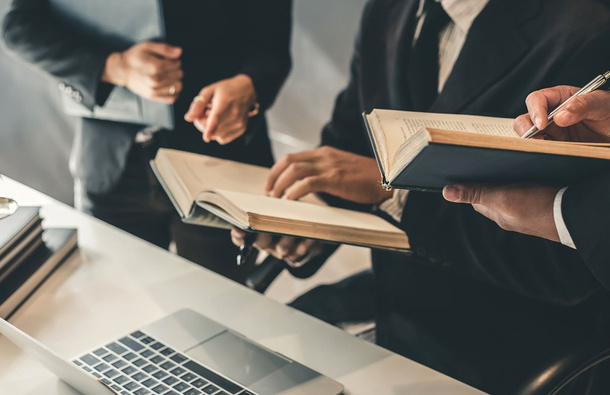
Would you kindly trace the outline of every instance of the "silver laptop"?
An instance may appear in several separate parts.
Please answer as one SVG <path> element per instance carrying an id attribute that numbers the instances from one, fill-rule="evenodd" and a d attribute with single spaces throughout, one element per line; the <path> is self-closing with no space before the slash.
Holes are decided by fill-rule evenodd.
<path id="1" fill-rule="evenodd" d="M 335 395 L 342 393 L 343 386 L 329 378 L 258 344 L 231 330 L 191 310 L 184 309 L 177 312 L 134 332 L 84 354 L 69 362 L 61 358 L 37 341 L 0 318 L 0 332 L 24 351 L 37 359 L 50 370 L 67 383 L 84 394 L 101 395 L 115 394 L 126 395 L 228 395 L 269 395 L 273 394 L 292 395 L 300 394 Z"/>

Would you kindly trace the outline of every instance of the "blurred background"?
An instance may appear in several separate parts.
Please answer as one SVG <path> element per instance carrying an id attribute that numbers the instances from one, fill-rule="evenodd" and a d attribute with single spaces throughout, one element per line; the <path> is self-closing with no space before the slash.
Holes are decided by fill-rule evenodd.
<path id="1" fill-rule="evenodd" d="M 271 133 L 276 159 L 289 152 L 313 148 L 318 144 L 320 130 L 330 116 L 336 95 L 346 84 L 350 58 L 361 13 L 365 0 L 295 0 L 295 19 L 293 37 L 293 69 L 289 79 L 269 116 Z M 72 180 L 68 168 L 68 160 L 74 128 L 72 119 L 63 115 L 60 106 L 60 93 L 55 82 L 0 51 L 0 172 L 68 204 L 72 204 Z M 9 4 L 9 0 L 0 0 L 0 9 L 3 14 Z"/>

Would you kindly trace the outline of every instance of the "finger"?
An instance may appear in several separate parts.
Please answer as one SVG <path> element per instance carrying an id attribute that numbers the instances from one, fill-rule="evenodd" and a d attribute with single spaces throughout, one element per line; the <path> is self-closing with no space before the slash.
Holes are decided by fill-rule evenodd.
<path id="1" fill-rule="evenodd" d="M 481 185 L 473 184 L 456 184 L 447 186 L 443 190 L 443 196 L 447 201 L 455 203 L 474 204 L 481 204 L 482 195 L 486 194 L 485 193 L 485 187 Z"/>
<path id="2" fill-rule="evenodd" d="M 182 81 L 184 74 L 182 70 L 178 70 L 166 74 L 160 75 L 152 76 L 148 78 L 148 83 L 151 88 L 161 88 L 168 87 L 172 85 Z"/>
<path id="3" fill-rule="evenodd" d="M 213 140 L 214 136 L 217 132 L 221 119 L 226 119 L 226 117 L 230 101 L 221 96 L 222 95 L 216 94 L 211 103 L 211 108 L 209 112 L 205 126 L 206 130 L 206 136 L 209 140 Z"/>
<path id="4" fill-rule="evenodd" d="M 245 242 L 246 232 L 240 229 L 236 228 L 232 228 L 231 233 L 231 238 L 234 245 L 238 246 L 242 246 Z"/>
<path id="5" fill-rule="evenodd" d="M 225 145 L 229 144 L 234 141 L 245 133 L 246 130 L 247 129 L 241 126 L 239 128 L 235 129 L 232 131 L 225 133 L 221 135 L 217 134 L 214 139 L 221 145 Z"/>
<path id="6" fill-rule="evenodd" d="M 526 100 L 526 105 L 528 109 L 528 113 L 534 125 L 541 130 L 545 128 L 548 124 L 548 115 L 551 110 L 557 107 L 579 90 L 579 88 L 567 86 L 558 86 L 551 88 L 544 89 L 531 93 Z"/>
<path id="7" fill-rule="evenodd" d="M 180 58 L 182 54 L 182 48 L 163 43 L 149 42 L 145 42 L 147 43 L 142 43 L 143 47 L 146 51 L 155 55 L 162 58 L 171 59 L 175 60 Z"/>
<path id="8" fill-rule="evenodd" d="M 571 126 L 582 121 L 599 121 L 607 118 L 610 111 L 610 93 L 606 91 L 595 91 L 587 94 L 575 97 L 571 100 L 555 115 L 554 119 L 558 126 L 566 127 Z"/>
<path id="9" fill-rule="evenodd" d="M 533 125 L 532 121 L 529 114 L 523 114 L 515 119 L 513 123 L 513 128 L 518 135 L 520 136 L 524 135 L 528 130 L 530 130 Z"/>
<path id="10" fill-rule="evenodd" d="M 311 193 L 329 193 L 330 189 L 328 186 L 328 180 L 321 176 L 311 176 L 303 179 L 296 183 L 283 197 L 283 199 L 290 200 L 298 200 L 307 195 Z"/>
<path id="11" fill-rule="evenodd" d="M 154 55 L 148 53 L 143 56 L 141 60 L 140 72 L 148 76 L 153 77 L 161 76 L 165 74 L 181 70 L 182 64 L 180 60 L 172 60 L 160 59 Z"/>
<path id="12" fill-rule="evenodd" d="M 238 137 L 246 131 L 248 121 L 243 117 L 233 115 L 233 110 L 228 106 L 225 111 L 219 114 L 219 122 L 217 125 L 215 130 L 210 131 L 209 138 L 218 142 L 221 144 L 226 144 Z M 209 129 L 210 119 L 212 117 L 213 109 L 212 107 L 209 114 L 208 121 L 206 124 L 206 129 Z M 215 103 L 211 105 L 214 107 Z"/>
<path id="13" fill-rule="evenodd" d="M 287 259 L 294 262 L 298 262 L 302 260 L 308 255 L 314 252 L 313 251 L 314 247 L 318 246 L 319 242 L 311 239 L 303 239 L 298 242 L 297 246 L 293 249 L 293 253 L 288 256 Z"/>
<path id="14" fill-rule="evenodd" d="M 288 166 L 282 174 L 278 177 L 270 194 L 273 197 L 282 197 L 287 189 L 291 187 L 296 183 L 306 177 L 316 175 L 315 166 L 311 162 L 305 161 L 301 161 L 297 162 L 294 162 Z"/>
<path id="15" fill-rule="evenodd" d="M 192 122 L 196 119 L 203 119 L 206 115 L 206 109 L 210 104 L 214 96 L 214 87 L 209 86 L 202 89 L 197 96 L 192 102 L 187 112 L 184 117 L 187 122 Z"/>
<path id="16" fill-rule="evenodd" d="M 276 245 L 275 249 L 278 256 L 284 259 L 288 256 L 293 254 L 298 244 L 298 240 L 296 238 L 284 236 L 280 238 Z"/>
<path id="17" fill-rule="evenodd" d="M 153 89 L 153 95 L 156 97 L 172 97 L 177 98 L 179 94 L 183 88 L 183 84 L 180 82 L 174 82 L 174 83 L 166 85 Z"/>
<path id="18" fill-rule="evenodd" d="M 286 170 L 292 163 L 310 161 L 315 157 L 315 149 L 310 151 L 306 151 L 299 153 L 286 155 L 271 168 L 270 172 L 265 185 L 265 190 L 270 193 L 274 188 L 275 184 L 277 180 Z"/>
<path id="19" fill-rule="evenodd" d="M 253 244 L 254 247 L 260 250 L 265 250 L 263 251 L 270 252 L 267 250 L 274 250 L 275 244 L 274 240 L 272 235 L 264 233 L 261 233 L 257 235 L 256 240 Z"/>

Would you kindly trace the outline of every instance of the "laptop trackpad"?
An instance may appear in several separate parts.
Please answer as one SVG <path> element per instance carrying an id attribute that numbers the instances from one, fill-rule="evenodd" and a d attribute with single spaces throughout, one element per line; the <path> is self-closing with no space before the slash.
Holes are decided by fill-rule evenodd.
<path id="1" fill-rule="evenodd" d="M 243 338 L 227 331 L 184 352 L 194 359 L 246 386 L 251 385 L 286 365 L 289 361 L 275 354 L 263 349 Z"/>

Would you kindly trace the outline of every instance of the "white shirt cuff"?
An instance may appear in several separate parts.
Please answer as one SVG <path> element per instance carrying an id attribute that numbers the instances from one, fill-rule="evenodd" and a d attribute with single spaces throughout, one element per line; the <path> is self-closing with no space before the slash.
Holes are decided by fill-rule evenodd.
<path id="1" fill-rule="evenodd" d="M 387 200 L 379 205 L 379 209 L 385 212 L 393 218 L 397 222 L 401 222 L 403 212 L 406 204 L 408 194 L 409 190 L 395 189 L 393 193 L 393 197 Z"/>
<path id="2" fill-rule="evenodd" d="M 562 199 L 567 187 L 564 187 L 557 193 L 554 202 L 553 212 L 554 216 L 554 220 L 559 237 L 562 244 L 569 247 L 576 249 L 575 243 L 574 243 L 569 231 L 564 221 L 562 213 Z"/>

